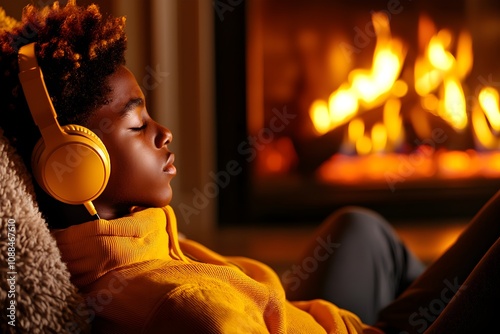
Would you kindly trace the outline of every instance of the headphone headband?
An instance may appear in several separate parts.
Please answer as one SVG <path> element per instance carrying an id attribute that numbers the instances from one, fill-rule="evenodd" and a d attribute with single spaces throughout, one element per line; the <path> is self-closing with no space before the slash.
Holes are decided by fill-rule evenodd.
<path id="1" fill-rule="evenodd" d="M 36 124 L 39 128 L 42 134 L 42 137 L 45 137 L 45 130 L 51 126 L 56 126 L 61 129 L 56 120 L 57 116 L 43 79 L 43 74 L 37 62 L 35 54 L 35 43 L 30 43 L 20 48 L 18 56 L 18 59 L 20 71 L 19 76 L 27 102 L 33 118 Z"/>

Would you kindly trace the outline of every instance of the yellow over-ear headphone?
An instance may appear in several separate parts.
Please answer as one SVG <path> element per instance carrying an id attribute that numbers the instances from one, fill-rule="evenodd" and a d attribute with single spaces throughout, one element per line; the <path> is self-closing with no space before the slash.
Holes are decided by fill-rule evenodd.
<path id="1" fill-rule="evenodd" d="M 59 201 L 70 204 L 84 204 L 91 215 L 98 215 L 92 201 L 98 197 L 106 187 L 110 173 L 110 161 L 108 153 L 100 138 L 87 128 L 79 125 L 68 125 L 61 127 L 57 120 L 57 116 L 43 79 L 43 75 L 35 57 L 35 43 L 31 43 L 22 47 L 19 51 L 18 59 L 20 71 L 19 76 L 26 99 L 33 118 L 41 133 L 42 137 L 36 145 L 32 154 L 32 167 L 35 178 L 40 186 L 50 195 Z"/>

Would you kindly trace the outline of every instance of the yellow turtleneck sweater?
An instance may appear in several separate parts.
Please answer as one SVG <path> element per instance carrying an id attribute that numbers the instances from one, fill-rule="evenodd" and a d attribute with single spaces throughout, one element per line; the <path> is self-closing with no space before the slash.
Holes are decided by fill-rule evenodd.
<path id="1" fill-rule="evenodd" d="M 278 276 L 267 266 L 251 259 L 238 257 L 224 257 L 193 241 L 178 239 L 176 220 L 172 208 L 166 207 L 162 209 L 147 209 L 116 220 L 97 220 L 53 232 L 65 263 L 71 273 L 72 281 L 86 298 L 88 307 L 77 310 L 91 321 L 95 333 L 183 333 L 245 333 L 381 333 L 376 329 L 362 324 L 358 317 L 325 301 L 319 300 L 299 302 L 288 302 Z"/>

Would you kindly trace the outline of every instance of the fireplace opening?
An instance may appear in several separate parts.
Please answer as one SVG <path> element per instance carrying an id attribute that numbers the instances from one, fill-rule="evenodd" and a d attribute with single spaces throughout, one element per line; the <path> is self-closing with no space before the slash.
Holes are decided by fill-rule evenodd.
<path id="1" fill-rule="evenodd" d="M 336 209 L 346 205 L 361 205 L 376 210 L 391 220 L 403 221 L 446 219 L 469 219 L 500 187 L 500 72 L 496 63 L 500 52 L 500 5 L 493 1 L 444 1 L 437 3 L 399 0 L 342 2 L 338 1 L 254 0 L 237 7 L 216 24 L 218 169 L 224 172 L 231 164 L 234 178 L 220 190 L 219 213 L 221 224 L 317 221 Z"/>

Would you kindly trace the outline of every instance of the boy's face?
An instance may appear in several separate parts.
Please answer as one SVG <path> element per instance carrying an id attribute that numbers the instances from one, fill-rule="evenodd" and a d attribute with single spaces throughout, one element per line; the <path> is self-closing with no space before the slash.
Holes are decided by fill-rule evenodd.
<path id="1" fill-rule="evenodd" d="M 168 145 L 172 140 L 171 132 L 151 119 L 146 109 L 144 96 L 134 76 L 127 68 L 122 66 L 110 77 L 108 82 L 112 90 L 109 103 L 96 111 L 85 125 L 92 130 L 101 138 L 109 153 L 111 164 L 111 172 L 109 182 L 103 193 L 93 202 L 100 216 L 106 219 L 118 218 L 127 214 L 135 207 L 161 207 L 170 203 L 172 196 L 170 182 L 177 172 L 173 164 L 175 155 L 168 150 Z"/>

